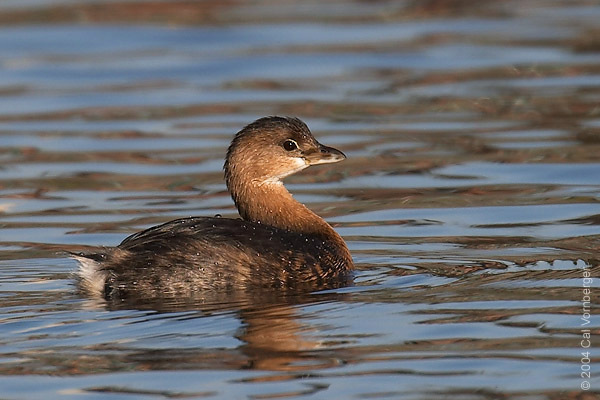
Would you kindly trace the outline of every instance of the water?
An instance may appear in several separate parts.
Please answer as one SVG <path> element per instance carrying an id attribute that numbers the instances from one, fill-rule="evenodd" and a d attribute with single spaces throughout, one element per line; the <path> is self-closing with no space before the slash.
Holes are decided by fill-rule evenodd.
<path id="1" fill-rule="evenodd" d="M 287 398 L 342 399 L 592 399 L 600 394 L 597 366 L 600 226 L 600 5 L 591 1 L 471 2 L 261 2 L 85 2 L 37 0 L 2 2 L 0 13 L 0 394 L 3 399 Z M 61 252 L 118 244 L 128 233 L 175 218 L 193 215 L 237 215 L 220 175 L 224 152 L 233 134 L 249 121 L 272 114 L 296 115 L 304 119 L 323 143 L 342 149 L 349 157 L 343 163 L 312 168 L 286 181 L 293 194 L 331 222 L 347 241 L 357 265 L 354 286 L 296 296 L 259 293 L 252 299 L 218 299 L 200 304 L 183 298 L 156 303 L 111 305 L 76 294 L 71 275 L 77 265 Z M 589 364 L 581 352 L 591 352 L 591 378 L 585 374 Z"/>

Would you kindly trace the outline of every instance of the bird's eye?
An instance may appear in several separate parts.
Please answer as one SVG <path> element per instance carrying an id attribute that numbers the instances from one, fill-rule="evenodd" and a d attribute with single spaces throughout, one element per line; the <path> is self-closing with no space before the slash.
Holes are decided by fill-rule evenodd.
<path id="1" fill-rule="evenodd" d="M 298 149 L 298 145 L 297 142 L 291 139 L 287 139 L 283 144 L 284 149 L 287 151 L 292 151 Z"/>

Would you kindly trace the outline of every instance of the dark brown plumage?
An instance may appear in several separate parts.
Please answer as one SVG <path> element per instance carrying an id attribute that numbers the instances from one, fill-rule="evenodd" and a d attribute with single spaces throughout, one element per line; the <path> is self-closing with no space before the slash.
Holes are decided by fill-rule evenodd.
<path id="1" fill-rule="evenodd" d="M 210 217 L 192 217 L 175 220 L 129 236 L 118 246 L 98 253 L 73 255 L 80 263 L 79 277 L 80 287 L 88 293 L 109 298 L 125 298 L 135 296 L 155 297 L 163 295 L 193 295 L 206 291 L 235 290 L 264 287 L 288 289 L 319 288 L 343 284 L 348 278 L 353 267 L 351 256 L 342 238 L 321 218 L 293 198 L 283 185 L 281 179 L 311 165 L 341 161 L 345 156 L 337 150 L 318 143 L 304 123 L 296 118 L 264 117 L 248 125 L 235 136 L 228 150 L 224 167 L 227 186 L 243 219 L 234 219 Z"/>

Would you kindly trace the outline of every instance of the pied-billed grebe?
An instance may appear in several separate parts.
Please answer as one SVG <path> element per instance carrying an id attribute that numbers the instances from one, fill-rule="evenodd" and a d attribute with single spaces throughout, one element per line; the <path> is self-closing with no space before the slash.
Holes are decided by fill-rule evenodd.
<path id="1" fill-rule="evenodd" d="M 264 117 L 250 124 L 237 133 L 228 149 L 224 166 L 226 184 L 242 219 L 232 219 L 216 217 L 194 217 L 179 219 L 138 232 L 128 237 L 119 245 L 94 254 L 72 254 L 80 262 L 79 287 L 90 294 L 113 298 L 136 296 L 156 296 L 172 294 L 192 294 L 203 291 L 258 287 L 290 288 L 327 285 L 347 280 L 353 267 L 352 258 L 344 241 L 327 222 L 293 198 L 280 180 L 311 165 L 339 162 L 346 156 L 336 149 L 320 144 L 300 119 L 287 117 Z"/>

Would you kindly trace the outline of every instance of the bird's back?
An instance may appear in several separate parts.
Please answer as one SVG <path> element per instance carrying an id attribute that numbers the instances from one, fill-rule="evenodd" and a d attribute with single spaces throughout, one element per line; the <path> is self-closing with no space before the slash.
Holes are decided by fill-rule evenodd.
<path id="1" fill-rule="evenodd" d="M 88 267 L 80 270 L 83 287 L 93 291 L 102 290 L 104 297 L 159 296 L 169 293 L 176 295 L 192 295 L 196 292 L 215 290 L 238 290 L 255 287 L 289 288 L 330 286 L 347 281 L 351 267 L 340 252 L 335 243 L 327 239 L 284 230 L 261 224 L 237 219 L 210 217 L 190 217 L 176 220 L 144 230 L 128 237 L 118 246 L 97 254 L 81 255 L 77 257 L 82 264 L 86 262 Z M 90 281 L 104 278 L 104 283 Z"/>

